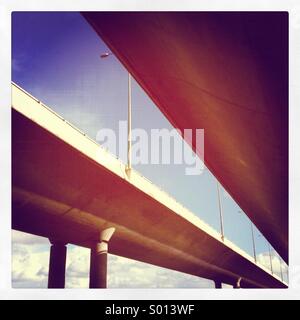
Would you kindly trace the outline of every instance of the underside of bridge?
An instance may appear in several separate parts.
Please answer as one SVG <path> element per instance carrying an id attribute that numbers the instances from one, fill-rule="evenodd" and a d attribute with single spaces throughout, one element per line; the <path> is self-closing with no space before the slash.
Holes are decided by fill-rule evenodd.
<path id="1" fill-rule="evenodd" d="M 288 14 L 284 12 L 259 13 L 255 12 L 236 13 L 230 12 L 83 12 L 82 14 L 113 52 L 174 126 L 180 130 L 187 129 L 205 128 L 205 164 L 211 171 L 283 258 L 288 262 Z M 193 139 L 190 143 L 195 151 L 199 154 Z"/>
<path id="2" fill-rule="evenodd" d="M 90 139 L 37 100 L 13 84 L 12 91 L 12 199 L 12 225 L 14 229 L 46 237 L 52 242 L 51 256 L 58 263 L 50 263 L 50 274 L 57 276 L 49 278 L 49 287 L 62 287 L 64 283 L 65 244 L 70 243 L 92 249 L 91 287 L 105 287 L 105 280 L 100 271 L 105 264 L 107 251 L 118 255 L 159 266 L 214 280 L 218 284 L 222 282 L 248 288 L 255 287 L 284 288 L 286 284 L 261 265 L 255 263 L 254 259 L 227 240 L 222 241 L 221 236 L 176 201 L 133 170 L 129 179 L 126 173 L 125 166 Z M 114 230 L 112 238 L 105 236 L 105 230 Z"/>

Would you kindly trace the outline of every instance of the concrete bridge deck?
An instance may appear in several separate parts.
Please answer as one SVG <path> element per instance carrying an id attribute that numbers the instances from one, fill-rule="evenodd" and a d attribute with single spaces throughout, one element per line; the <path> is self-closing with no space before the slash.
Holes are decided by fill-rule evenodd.
<path id="1" fill-rule="evenodd" d="M 109 252 L 118 255 L 159 266 L 234 285 L 241 278 L 241 287 L 266 287 L 283 288 L 288 285 L 261 265 L 256 264 L 252 258 L 228 240 L 222 241 L 219 234 L 167 194 L 132 169 L 130 178 L 126 175 L 124 164 L 104 150 L 100 146 L 39 101 L 13 83 L 12 93 L 12 228 L 63 242 L 91 248 L 97 241 L 100 230 L 113 226 L 116 230 L 109 243 Z"/>
<path id="2" fill-rule="evenodd" d="M 101 38 L 174 126 L 182 131 L 187 128 L 195 129 L 200 128 L 205 130 L 205 164 L 232 197 L 255 224 L 285 261 L 288 263 L 288 12 L 83 12 L 82 14 Z M 194 141 L 186 141 L 191 144 L 195 152 L 201 155 Z"/>

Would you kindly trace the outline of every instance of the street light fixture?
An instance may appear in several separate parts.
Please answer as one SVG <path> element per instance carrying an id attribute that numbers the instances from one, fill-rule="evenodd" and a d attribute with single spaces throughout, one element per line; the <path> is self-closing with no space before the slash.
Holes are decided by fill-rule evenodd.
<path id="1" fill-rule="evenodd" d="M 107 52 L 100 55 L 101 58 L 105 58 L 112 54 L 113 53 Z"/>
<path id="2" fill-rule="evenodd" d="M 131 79 L 131 75 L 128 71 L 128 134 L 127 138 L 128 142 L 127 149 L 127 165 L 125 170 L 128 176 L 129 177 L 130 177 L 131 169 L 131 116 L 132 102 L 132 98 Z M 101 58 L 106 58 L 114 54 L 111 52 L 106 52 L 100 55 Z"/>

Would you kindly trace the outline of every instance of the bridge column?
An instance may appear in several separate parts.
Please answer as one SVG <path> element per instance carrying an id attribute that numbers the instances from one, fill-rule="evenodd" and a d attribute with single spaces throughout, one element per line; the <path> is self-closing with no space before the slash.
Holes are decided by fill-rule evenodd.
<path id="1" fill-rule="evenodd" d="M 91 249 L 90 264 L 90 277 L 89 288 L 107 288 L 107 261 L 108 247 L 108 243 L 116 228 L 107 228 L 100 233 L 99 240 Z"/>
<path id="2" fill-rule="evenodd" d="M 236 282 L 234 283 L 233 288 L 238 289 L 242 288 L 241 287 L 241 282 L 242 278 L 240 278 L 242 277 L 238 278 Z"/>
<path id="3" fill-rule="evenodd" d="M 60 241 L 50 240 L 51 244 L 52 244 L 50 250 L 49 270 L 48 277 L 48 288 L 64 288 L 65 286 L 65 272 L 66 256 L 67 250 L 66 243 Z"/>
<path id="4" fill-rule="evenodd" d="M 221 289 L 222 287 L 222 282 L 219 280 L 214 280 L 216 290 L 217 289 Z"/>

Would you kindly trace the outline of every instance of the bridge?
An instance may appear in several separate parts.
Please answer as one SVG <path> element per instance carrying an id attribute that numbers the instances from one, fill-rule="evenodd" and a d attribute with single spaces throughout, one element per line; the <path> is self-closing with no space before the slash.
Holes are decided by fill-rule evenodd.
<path id="1" fill-rule="evenodd" d="M 232 284 L 235 288 L 286 288 L 287 283 L 258 263 L 250 256 L 227 239 L 222 239 L 221 235 L 171 197 L 133 169 L 129 176 L 124 164 L 40 101 L 14 83 L 12 86 L 12 228 L 21 231 L 49 238 L 52 244 L 50 256 L 48 288 L 63 288 L 65 279 L 66 244 L 70 243 L 91 249 L 90 288 L 101 288 L 106 287 L 107 252 L 158 266 L 213 280 L 218 289 L 222 283 Z"/>
<path id="2" fill-rule="evenodd" d="M 182 12 L 82 12 L 83 16 L 174 126 L 182 131 L 186 128 L 203 128 L 205 132 L 205 164 L 227 191 L 264 235 L 284 260 L 288 263 L 288 12 L 282 12 Z M 189 141 L 195 152 L 199 154 L 193 139 L 193 144 Z"/>

